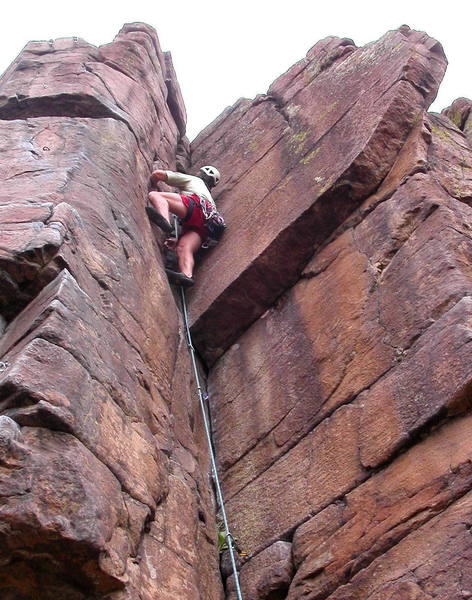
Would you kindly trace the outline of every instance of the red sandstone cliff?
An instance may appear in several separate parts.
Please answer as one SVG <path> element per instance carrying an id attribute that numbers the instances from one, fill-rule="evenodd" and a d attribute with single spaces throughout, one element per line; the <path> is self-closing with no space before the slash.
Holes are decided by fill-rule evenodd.
<path id="1" fill-rule="evenodd" d="M 326 38 L 254 101 L 240 99 L 202 132 L 191 147 L 191 164 L 215 163 L 224 174 L 216 196 L 230 228 L 217 248 L 203 256 L 189 301 L 195 343 L 207 365 L 214 433 L 230 518 L 239 545 L 248 555 L 241 570 L 244 600 L 384 600 L 462 599 L 472 596 L 470 392 L 472 179 L 471 102 L 461 98 L 441 115 L 427 114 L 447 64 L 440 44 L 426 35 L 403 27 L 360 49 L 347 39 Z M 143 211 L 153 161 L 172 167 L 188 165 L 184 107 L 169 55 L 162 53 L 153 30 L 143 25 L 126 25 L 112 44 L 96 48 L 76 39 L 29 44 L 0 80 L 1 160 L 0 304 L 3 334 L 0 341 L 0 591 L 3 599 L 221 599 L 222 589 L 217 569 L 216 528 L 207 459 L 178 308 L 164 275 L 160 235 L 152 231 Z M 228 599 L 233 597 L 231 576 L 226 582 Z"/>
<path id="2" fill-rule="evenodd" d="M 427 114 L 447 64 L 441 46 L 429 37 L 403 27 L 358 50 L 349 39 L 329 38 L 315 45 L 304 59 L 273 83 L 266 95 L 238 102 L 199 135 L 192 147 L 192 163 L 216 163 L 225 175 L 217 198 L 230 226 L 222 242 L 203 263 L 191 299 L 194 336 L 211 367 L 209 376 L 215 437 L 229 510 L 241 548 L 250 554 L 241 571 L 243 591 L 248 599 L 457 599 L 472 596 L 471 483 L 470 400 L 472 257 L 472 150 L 467 135 L 471 103 L 463 102 L 444 113 L 454 118 Z"/>
<path id="3" fill-rule="evenodd" d="M 0 307 L 7 326 L 1 338 L 0 409 L 0 598 L 5 599 L 78 599 L 108 597 L 117 600 L 131 599 L 220 598 L 213 505 L 201 424 L 191 386 L 190 367 L 179 314 L 162 266 L 161 252 L 143 209 L 153 160 L 175 167 L 176 156 L 185 145 L 185 110 L 169 56 L 161 52 L 154 30 L 140 24 L 125 26 L 112 43 L 98 48 L 76 39 L 29 43 L 0 81 L 1 158 L 0 261 L 2 285 Z"/>

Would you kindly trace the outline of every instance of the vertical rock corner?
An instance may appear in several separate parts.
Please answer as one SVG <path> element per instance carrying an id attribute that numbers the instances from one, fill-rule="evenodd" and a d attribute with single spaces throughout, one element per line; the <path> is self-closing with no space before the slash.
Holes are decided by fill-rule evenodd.
<path id="1" fill-rule="evenodd" d="M 188 295 L 192 332 L 206 376 L 215 444 L 229 517 L 240 553 L 240 575 L 244 600 L 391 600 L 462 599 L 472 594 L 470 391 L 470 341 L 472 334 L 472 101 L 461 97 L 440 114 L 428 113 L 447 65 L 439 42 L 404 26 L 359 49 L 351 39 L 332 37 L 322 40 L 257 98 L 238 101 L 201 132 L 191 146 L 186 137 L 186 111 L 170 54 L 161 50 L 155 30 L 145 24 L 126 24 L 111 43 L 97 48 L 78 38 L 29 43 L 0 79 L 0 200 L 0 597 L 7 599 L 236 600 L 234 581 L 217 549 L 216 511 L 208 459 L 179 307 L 164 274 L 162 239 L 148 222 L 144 209 L 152 164 L 185 171 L 216 163 L 223 176 L 215 197 L 229 227 L 218 246 L 200 258 L 196 285 Z"/>

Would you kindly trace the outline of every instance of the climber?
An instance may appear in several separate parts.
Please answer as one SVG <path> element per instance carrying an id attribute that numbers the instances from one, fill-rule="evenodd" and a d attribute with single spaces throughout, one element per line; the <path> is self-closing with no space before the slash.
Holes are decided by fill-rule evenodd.
<path id="1" fill-rule="evenodd" d="M 170 222 L 170 212 L 180 218 L 182 222 L 182 230 L 178 240 L 174 236 L 165 241 L 167 248 L 176 249 L 180 272 L 166 269 L 167 275 L 173 283 L 188 287 L 193 285 L 194 254 L 203 246 L 215 245 L 221 236 L 225 228 L 224 220 L 218 212 L 210 191 L 220 181 L 220 173 L 214 166 L 202 166 L 199 171 L 199 176 L 193 176 L 166 170 L 156 170 L 151 175 L 151 180 L 155 184 L 161 181 L 177 188 L 184 193 L 179 194 L 167 192 L 151 191 L 148 196 L 151 206 L 146 207 L 148 217 L 166 233 L 170 235 L 174 230 Z"/>

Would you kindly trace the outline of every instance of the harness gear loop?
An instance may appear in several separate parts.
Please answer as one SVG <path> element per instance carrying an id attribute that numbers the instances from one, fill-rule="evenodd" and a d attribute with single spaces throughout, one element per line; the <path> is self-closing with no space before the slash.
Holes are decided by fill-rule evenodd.
<path id="1" fill-rule="evenodd" d="M 240 585 L 235 556 L 235 551 L 234 539 L 230 531 L 221 487 L 212 443 L 210 427 L 205 402 L 209 398 L 202 390 L 195 357 L 195 350 L 193 346 L 189 325 L 187 306 L 184 287 L 180 286 L 182 307 L 188 347 L 190 352 L 193 371 L 199 398 L 200 407 L 203 419 L 205 432 L 209 451 L 213 476 L 218 504 L 220 508 L 224 528 L 225 538 L 227 541 L 231 565 L 234 577 L 237 600 L 243 600 Z"/>

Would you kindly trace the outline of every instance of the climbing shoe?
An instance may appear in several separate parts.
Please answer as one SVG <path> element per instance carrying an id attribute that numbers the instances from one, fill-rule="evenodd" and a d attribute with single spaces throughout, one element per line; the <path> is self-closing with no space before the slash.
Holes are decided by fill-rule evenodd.
<path id="1" fill-rule="evenodd" d="M 188 288 L 194 285 L 194 280 L 182 273 L 178 272 L 168 269 L 166 269 L 166 273 L 169 279 L 172 283 L 176 285 L 180 285 L 185 288 Z"/>
<path id="2" fill-rule="evenodd" d="M 161 228 L 165 233 L 169 234 L 173 233 L 174 230 L 171 224 L 156 210 L 152 207 L 148 206 L 145 209 L 150 220 L 155 224 Z"/>

